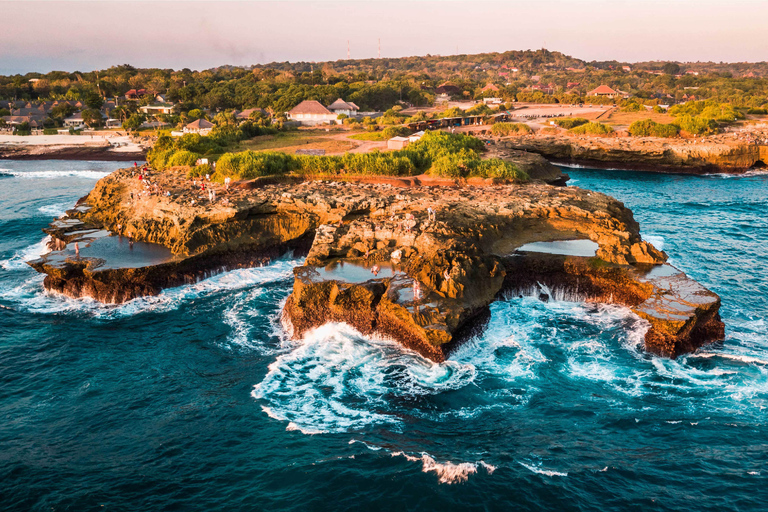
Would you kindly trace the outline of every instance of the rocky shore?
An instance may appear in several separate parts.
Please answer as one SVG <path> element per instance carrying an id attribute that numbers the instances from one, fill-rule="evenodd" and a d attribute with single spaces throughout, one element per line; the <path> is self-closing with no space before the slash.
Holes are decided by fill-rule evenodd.
<path id="1" fill-rule="evenodd" d="M 435 180 L 428 177 L 400 178 L 331 179 L 281 178 L 239 183 L 229 191 L 212 183 L 218 198 L 213 202 L 180 171 L 149 175 L 149 185 L 127 168 L 102 179 L 76 207 L 44 231 L 51 235 L 51 253 L 29 264 L 46 275 L 45 288 L 73 297 L 88 296 L 107 303 L 117 303 L 197 280 L 228 269 L 261 265 L 291 250 L 307 255 L 304 265 L 296 269 L 294 287 L 282 314 L 294 337 L 330 321 L 346 322 L 364 333 L 388 335 L 435 361 L 443 360 L 457 344 L 482 328 L 490 303 L 505 294 L 534 293 L 546 301 L 554 290 L 566 291 L 586 300 L 625 304 L 650 323 L 645 349 L 658 354 L 675 356 L 722 337 L 723 326 L 718 314 L 719 298 L 665 263 L 667 256 L 640 238 L 639 227 L 629 210 L 609 196 L 573 187 L 553 187 L 538 179 L 524 184 Z M 557 249 L 559 241 L 576 246 L 577 251 Z M 528 162 L 553 173 L 535 157 Z M 548 181 L 563 181 L 565 177 L 546 174 Z"/>
<path id="2" fill-rule="evenodd" d="M 29 160 L 49 160 L 53 159 L 70 160 L 126 161 L 124 162 L 143 161 L 146 156 L 146 149 L 130 140 L 128 136 L 108 136 L 98 135 L 93 138 L 86 135 L 61 135 L 39 136 L 0 136 L 0 159 Z"/>
<path id="3" fill-rule="evenodd" d="M 496 145 L 503 150 L 516 150 L 538 154 L 558 164 L 575 164 L 596 168 L 612 168 L 661 172 L 698 174 L 719 173 L 741 173 L 753 168 L 768 166 L 768 146 L 723 138 L 717 139 L 674 139 L 619 137 L 570 137 L 553 135 L 549 136 L 516 136 L 500 139 Z"/>

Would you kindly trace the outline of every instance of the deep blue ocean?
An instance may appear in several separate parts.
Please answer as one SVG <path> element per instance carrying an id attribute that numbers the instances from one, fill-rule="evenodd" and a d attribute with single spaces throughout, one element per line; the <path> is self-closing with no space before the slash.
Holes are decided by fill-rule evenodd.
<path id="1" fill-rule="evenodd" d="M 325 325 L 297 343 L 285 337 L 277 316 L 292 287 L 292 269 L 301 260 L 287 257 L 267 267 L 235 271 L 118 306 L 47 295 L 40 276 L 23 262 L 44 252 L 42 228 L 90 190 L 97 179 L 122 165 L 118 163 L 55 161 L 30 162 L 0 161 L 0 400 L 0 511 L 178 510 L 440 510 L 600 510 L 755 511 L 768 507 L 768 175 L 690 176 L 569 168 L 573 185 L 609 193 L 633 209 L 647 239 L 670 254 L 670 262 L 722 296 L 726 341 L 673 361 L 644 354 L 640 347 L 646 325 L 624 308 L 559 300 L 543 303 L 531 297 L 495 302 L 487 333 L 460 348 L 445 364 L 434 364 L 387 341 L 365 339 L 344 325 Z"/>

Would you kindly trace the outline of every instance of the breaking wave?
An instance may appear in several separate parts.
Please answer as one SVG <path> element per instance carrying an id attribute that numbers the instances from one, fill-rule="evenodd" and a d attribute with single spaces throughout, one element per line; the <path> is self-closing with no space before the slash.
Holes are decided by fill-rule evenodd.
<path id="1" fill-rule="evenodd" d="M 69 209 L 74 207 L 74 203 L 70 202 L 63 202 L 49 205 L 42 206 L 38 208 L 38 211 L 43 214 L 57 218 L 62 216 Z"/>
<path id="2" fill-rule="evenodd" d="M 568 476 L 568 472 L 560 472 L 552 470 L 549 470 L 542 468 L 540 463 L 536 464 L 526 463 L 518 461 L 518 465 L 519 464 L 534 473 L 543 475 L 551 477 L 556 476 L 561 476 L 563 477 Z"/>
<path id="3" fill-rule="evenodd" d="M 42 287 L 43 276 L 32 271 L 30 276 L 18 284 L 4 283 L 0 286 L 0 298 L 12 304 L 15 309 L 35 314 L 81 314 L 104 319 L 125 317 L 148 312 L 161 313 L 179 308 L 182 304 L 228 291 L 238 290 L 290 279 L 294 267 L 301 264 L 301 260 L 290 258 L 277 260 L 268 266 L 234 270 L 218 274 L 193 284 L 166 289 L 156 296 L 141 297 L 116 305 L 105 304 L 89 298 L 81 298 L 75 299 L 47 291 Z M 24 262 L 40 255 L 39 248 L 45 244 L 46 239 L 18 253 L 2 263 L 3 268 L 16 270 L 29 268 Z"/>
<path id="4" fill-rule="evenodd" d="M 267 376 L 253 388 L 252 397 L 265 402 L 271 417 L 289 422 L 287 428 L 309 433 L 358 431 L 374 425 L 387 425 L 395 429 L 403 422 L 397 410 L 391 407 L 390 398 L 427 395 L 463 388 L 473 381 L 475 374 L 474 366 L 450 361 L 438 364 L 404 348 L 395 342 L 381 338 L 366 338 L 347 324 L 330 323 L 310 331 L 299 341 L 286 341 L 290 351 L 281 355 L 269 366 Z"/>
<path id="5" fill-rule="evenodd" d="M 22 170 L 0 169 L 0 177 L 11 177 L 29 179 L 72 178 L 79 178 L 95 180 L 108 176 L 111 172 L 91 170 L 72 170 L 28 171 Z"/>
<path id="6" fill-rule="evenodd" d="M 36 259 L 49 252 L 47 245 L 51 239 L 50 236 L 46 236 L 39 242 L 20 250 L 16 251 L 12 257 L 5 260 L 0 260 L 0 267 L 6 270 L 29 270 L 29 266 L 25 262 Z"/>
<path id="7" fill-rule="evenodd" d="M 402 456 L 407 460 L 413 462 L 420 462 L 422 465 L 422 471 L 426 473 L 431 472 L 435 473 L 438 477 L 439 482 L 445 484 L 454 484 L 464 482 L 468 480 L 470 475 L 477 473 L 478 467 L 482 467 L 488 474 L 492 474 L 497 468 L 482 461 L 475 463 L 466 462 L 460 463 L 454 463 L 450 461 L 438 462 L 430 455 L 426 453 L 422 453 L 416 456 L 399 451 L 391 453 L 392 457 Z"/>

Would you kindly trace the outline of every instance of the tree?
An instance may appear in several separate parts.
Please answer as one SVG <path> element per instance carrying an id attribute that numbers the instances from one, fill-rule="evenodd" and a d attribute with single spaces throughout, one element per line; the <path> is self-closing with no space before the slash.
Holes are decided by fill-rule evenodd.
<path id="1" fill-rule="evenodd" d="M 667 62 L 662 68 L 662 70 L 665 74 L 670 75 L 675 75 L 680 73 L 680 67 L 677 63 L 671 62 Z"/>
<path id="2" fill-rule="evenodd" d="M 55 120 L 60 121 L 74 113 L 76 109 L 68 103 L 60 103 L 53 107 L 50 112 L 50 116 Z"/>
<path id="3" fill-rule="evenodd" d="M 93 109 L 86 109 L 82 111 L 82 116 L 84 123 L 90 127 L 96 127 L 101 125 L 103 119 L 100 111 Z"/>
<path id="4" fill-rule="evenodd" d="M 132 114 L 129 118 L 122 123 L 123 128 L 127 130 L 137 130 L 146 119 L 144 115 L 136 113 L 137 114 Z"/>
<path id="5" fill-rule="evenodd" d="M 87 106 L 92 109 L 99 109 L 103 104 L 103 99 L 97 92 L 91 91 L 87 91 L 81 94 L 81 101 Z"/>

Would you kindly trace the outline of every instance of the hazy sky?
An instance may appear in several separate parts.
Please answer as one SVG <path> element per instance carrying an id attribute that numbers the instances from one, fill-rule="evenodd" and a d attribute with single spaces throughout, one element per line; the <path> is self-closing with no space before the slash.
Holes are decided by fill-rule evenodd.
<path id="1" fill-rule="evenodd" d="M 50 70 L 87 71 L 124 63 L 145 67 L 204 69 L 225 64 L 246 65 L 276 61 L 317 61 L 345 59 L 349 39 L 352 58 L 376 57 L 379 37 L 382 57 L 434 54 L 474 53 L 547 47 L 586 60 L 670 60 L 757 61 L 768 60 L 768 0 L 629 0 L 387 1 L 382 0 L 352 1 L 175 1 L 132 2 L 113 0 L 64 2 L 27 0 L 23 1 L 0 1 L 0 75 Z"/>

